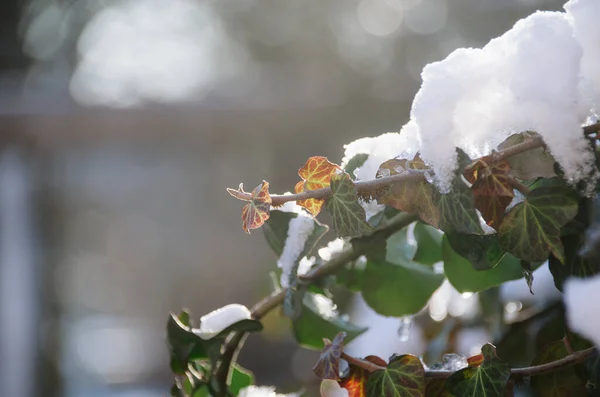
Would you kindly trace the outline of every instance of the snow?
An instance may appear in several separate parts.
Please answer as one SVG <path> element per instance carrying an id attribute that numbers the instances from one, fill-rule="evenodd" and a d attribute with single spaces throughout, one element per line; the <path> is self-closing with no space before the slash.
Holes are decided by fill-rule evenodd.
<path id="1" fill-rule="evenodd" d="M 600 110 L 600 75 L 598 72 L 600 69 L 600 55 L 598 52 L 598 44 L 600 41 L 600 26 L 598 23 L 600 16 L 600 3 L 596 0 L 573 0 L 566 3 L 564 8 L 573 27 L 575 36 L 577 40 L 583 49 L 583 56 L 581 60 L 581 73 L 582 77 L 581 86 L 582 94 L 592 100 L 593 108 L 596 113 Z"/>
<path id="2" fill-rule="evenodd" d="M 381 163 L 400 155 L 404 157 L 412 157 L 416 152 L 417 142 L 415 134 L 400 131 L 400 133 L 388 133 L 375 137 L 362 138 L 344 146 L 345 152 L 341 166 L 343 169 L 353 157 L 358 154 L 365 154 L 369 155 L 364 164 L 355 171 L 356 180 L 358 181 L 374 179 Z M 384 206 L 378 204 L 375 199 L 369 202 L 359 201 L 365 210 L 368 219 L 382 210 Z"/>
<path id="3" fill-rule="evenodd" d="M 329 261 L 343 251 L 345 242 L 345 239 L 341 238 L 336 238 L 328 243 L 326 247 L 320 248 L 318 251 L 319 256 L 325 261 Z"/>
<path id="4" fill-rule="evenodd" d="M 347 163 L 357 153 L 369 154 L 368 160 L 355 172 L 358 180 L 374 179 L 377 168 L 382 162 L 398 156 L 405 158 L 419 149 L 423 160 L 431 166 L 435 173 L 435 183 L 443 192 L 448 190 L 457 165 L 455 147 L 462 148 L 471 158 L 486 155 L 511 134 L 527 131 L 535 131 L 541 134 L 551 153 L 561 166 L 569 183 L 588 178 L 595 170 L 594 159 L 580 128 L 600 105 L 600 52 L 596 50 L 600 39 L 600 2 L 596 0 L 572 0 L 565 5 L 566 12 L 537 12 L 517 22 L 514 27 L 482 48 L 463 48 L 455 50 L 445 59 L 425 66 L 422 72 L 422 84 L 412 104 L 410 121 L 404 126 L 399 134 L 389 133 L 376 138 L 364 138 L 347 145 L 343 163 Z M 370 215 L 381 208 L 372 204 L 365 206 Z"/>
<path id="5" fill-rule="evenodd" d="M 600 346 L 600 316 L 597 315 L 600 310 L 600 275 L 595 276 L 587 279 L 571 278 L 565 281 L 564 286 L 564 300 L 566 311 L 567 319 L 570 329 L 578 333 L 592 341 L 596 346 Z"/>
<path id="6" fill-rule="evenodd" d="M 203 339 L 207 340 L 215 336 L 228 327 L 240 321 L 244 320 L 251 319 L 251 313 L 249 309 L 242 305 L 238 304 L 230 304 L 213 311 L 200 318 L 200 328 L 192 330 Z"/>
<path id="7" fill-rule="evenodd" d="M 335 380 L 326 379 L 328 380 L 322 380 L 320 389 L 321 397 L 348 397 L 349 393 L 347 389 L 341 387 L 339 383 Z"/>
<path id="8" fill-rule="evenodd" d="M 282 287 L 288 288 L 290 276 L 297 263 L 300 261 L 298 268 L 298 273 L 303 275 L 314 263 L 314 259 L 299 258 L 305 246 L 307 240 L 314 230 L 315 224 L 314 220 L 310 215 L 294 202 L 286 202 L 283 206 L 277 209 L 287 212 L 293 212 L 297 214 L 296 218 L 291 219 L 288 228 L 288 235 L 285 242 L 283 251 L 277 262 L 277 266 L 282 269 L 281 282 Z"/>
<path id="9" fill-rule="evenodd" d="M 302 394 L 297 393 L 289 394 L 283 395 L 285 394 L 277 394 L 274 387 L 268 386 L 248 386 L 248 387 L 241 389 L 237 397 L 298 397 Z"/>

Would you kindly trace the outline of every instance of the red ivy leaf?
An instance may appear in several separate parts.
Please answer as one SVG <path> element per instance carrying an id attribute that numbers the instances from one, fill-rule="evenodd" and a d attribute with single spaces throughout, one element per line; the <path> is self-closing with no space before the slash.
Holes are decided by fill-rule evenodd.
<path id="1" fill-rule="evenodd" d="M 491 155 L 478 160 L 472 165 L 466 168 L 464 172 L 464 176 L 472 185 L 471 189 L 474 195 L 475 202 L 475 206 L 481 213 L 487 224 L 497 230 L 504 219 L 504 213 L 514 196 L 513 189 L 508 180 L 508 176 L 510 172 L 510 164 L 506 161 L 494 161 Z"/>
<path id="2" fill-rule="evenodd" d="M 304 166 L 299 169 L 298 174 L 302 179 L 294 188 L 295 193 L 324 188 L 330 185 L 331 176 L 341 171 L 341 167 L 333 163 L 329 162 L 327 158 L 322 156 L 313 156 L 308 159 Z M 315 199 L 307 199 L 305 200 L 298 200 L 297 204 L 305 208 L 315 216 L 319 213 L 325 200 Z"/>
<path id="3" fill-rule="evenodd" d="M 340 385 L 344 388 L 348 390 L 349 397 L 366 397 L 366 391 L 365 386 L 368 379 L 369 373 L 362 368 L 352 364 L 349 364 L 349 373 L 340 381 Z M 387 366 L 386 362 L 378 356 L 371 355 L 364 358 L 365 360 L 383 367 Z"/>
<path id="4" fill-rule="evenodd" d="M 269 186 L 269 182 L 264 181 L 254 189 L 251 194 L 251 199 L 247 200 L 244 196 L 249 194 L 243 190 L 243 186 L 241 183 L 238 190 L 228 188 L 227 191 L 233 196 L 239 199 L 250 201 L 242 208 L 242 223 L 243 229 L 246 233 L 250 233 L 250 229 L 255 229 L 261 227 L 270 215 L 270 209 L 272 201 L 268 190 Z"/>
<path id="5" fill-rule="evenodd" d="M 477 367 L 481 365 L 483 363 L 484 359 L 484 355 L 483 354 L 480 354 L 467 358 L 468 366 L 471 367 Z"/>
<path id="6" fill-rule="evenodd" d="M 324 339 L 325 345 L 318 360 L 316 365 L 313 368 L 313 372 L 322 379 L 328 379 L 339 380 L 339 364 L 344 345 L 344 339 L 346 336 L 346 332 L 339 332 L 332 342 L 328 340 Z"/>

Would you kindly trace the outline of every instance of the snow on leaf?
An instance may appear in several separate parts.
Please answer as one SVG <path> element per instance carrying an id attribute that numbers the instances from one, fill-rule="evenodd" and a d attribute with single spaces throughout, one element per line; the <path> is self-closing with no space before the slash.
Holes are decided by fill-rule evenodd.
<path id="1" fill-rule="evenodd" d="M 338 382 L 330 379 L 326 379 L 321 382 L 320 391 L 321 397 L 350 397 L 349 393 L 346 389 L 342 388 Z"/>
<path id="2" fill-rule="evenodd" d="M 330 185 L 332 175 L 341 171 L 341 168 L 337 165 L 328 161 L 327 157 L 319 156 L 313 156 L 308 159 L 304 166 L 299 169 L 298 174 L 303 180 L 296 184 L 294 191 L 298 193 L 306 191 L 324 188 Z M 320 212 L 323 204 L 323 200 L 311 199 L 305 200 L 298 200 L 297 204 L 305 208 L 315 216 Z"/>
<path id="3" fill-rule="evenodd" d="M 566 280 L 563 287 L 564 293 L 564 300 L 569 328 L 593 342 L 596 346 L 600 346 L 600 317 L 598 313 L 600 309 L 600 275 L 596 275 L 592 277 L 584 279 L 573 277 Z"/>
<path id="4" fill-rule="evenodd" d="M 238 304 L 230 304 L 204 315 L 200 320 L 200 327 L 193 332 L 205 340 L 209 339 L 217 335 L 224 330 L 234 324 L 243 320 L 249 320 L 252 318 L 249 309 L 242 305 Z"/>
<path id="5" fill-rule="evenodd" d="M 370 233 L 372 229 L 365 219 L 365 211 L 359 203 L 356 188 L 348 175 L 344 173 L 342 174 L 334 174 L 331 178 L 331 185 L 332 195 L 327 201 L 327 208 L 333 219 L 334 229 L 339 237 L 354 237 Z"/>
<path id="6" fill-rule="evenodd" d="M 507 161 L 494 161 L 492 156 L 487 156 L 478 160 L 472 165 L 466 168 L 464 172 L 464 176 L 472 185 L 471 189 L 473 193 L 475 201 L 475 206 L 481 213 L 484 219 L 488 225 L 496 229 L 499 227 L 504 217 L 504 211 L 511 202 L 514 196 L 513 190 L 507 178 L 510 172 L 510 167 Z"/>
<path id="7" fill-rule="evenodd" d="M 510 370 L 509 365 L 498 358 L 496 354 L 496 350 L 494 346 L 488 343 L 482 347 L 483 361 L 479 366 L 473 367 L 468 367 L 460 370 L 450 376 L 447 381 L 447 386 L 452 395 L 468 397 L 478 397 L 482 396 L 491 397 L 504 397 L 506 385 L 510 376 Z"/>
<path id="8" fill-rule="evenodd" d="M 573 367 L 564 367 L 566 368 L 543 375 L 531 377 L 530 385 L 536 394 L 542 397 L 560 397 L 583 396 L 589 395 L 584 382 L 582 381 Z M 539 365 L 554 361 L 563 358 L 569 354 L 563 340 L 557 340 L 544 347 L 540 353 L 535 358 L 532 363 L 533 366 Z"/>
<path id="9" fill-rule="evenodd" d="M 242 208 L 242 223 L 243 229 L 246 233 L 250 233 L 250 229 L 260 228 L 269 217 L 272 200 L 269 193 L 269 183 L 263 180 L 264 181 L 251 192 L 252 199 Z M 249 194 L 243 190 L 243 186 L 241 183 L 238 190 L 228 188 L 227 190 L 229 194 L 239 199 L 248 200 L 241 195 Z"/>
<path id="10" fill-rule="evenodd" d="M 582 28 L 575 31 L 588 38 L 587 43 L 591 58 L 598 59 L 596 48 L 598 28 L 594 25 L 596 18 L 584 14 L 600 13 L 593 0 L 587 0 L 585 6 L 572 8 L 589 9 L 582 12 L 573 12 L 572 16 L 556 12 L 537 12 L 519 21 L 508 32 L 492 40 L 483 48 L 458 49 L 441 61 L 427 65 L 421 74 L 423 83 L 414 100 L 411 111 L 411 122 L 417 125 L 423 159 L 432 165 L 438 185 L 444 190 L 450 187 L 457 164 L 454 148 L 458 147 L 475 156 L 487 154 L 498 144 L 516 131 L 536 131 L 542 136 L 551 153 L 565 171 L 566 179 L 574 181 L 588 177 L 594 168 L 594 159 L 580 128 L 591 109 L 586 93 L 580 91 L 582 77 L 580 72 L 583 50 L 573 33 L 572 17 L 577 27 L 581 23 Z M 596 69 L 587 69 L 587 74 L 596 73 Z"/>
<path id="11" fill-rule="evenodd" d="M 275 393 L 275 387 L 267 386 L 250 386 L 240 390 L 240 392 L 237 397 L 300 397 L 303 393 L 279 394 Z"/>
<path id="12" fill-rule="evenodd" d="M 399 356 L 392 356 L 386 369 L 372 372 L 368 378 L 366 386 L 367 395 L 375 397 L 402 396 L 404 395 L 416 397 L 423 397 L 425 392 L 425 371 L 419 358 L 411 355 L 406 354 Z"/>
<path id="13" fill-rule="evenodd" d="M 394 183 L 387 188 L 377 199 L 379 203 L 386 204 L 391 206 L 399 210 L 416 214 L 425 222 L 437 227 L 439 222 L 439 212 L 433 200 L 433 186 L 425 180 L 416 180 L 412 179 Z M 417 153 L 412 161 L 404 159 L 392 159 L 381 164 L 377 172 L 377 177 L 389 176 L 403 173 L 410 169 L 425 169 L 427 168 Z"/>
<path id="14" fill-rule="evenodd" d="M 324 347 L 316 364 L 313 368 L 315 375 L 322 379 L 328 379 L 339 380 L 340 376 L 340 360 L 344 345 L 344 339 L 346 336 L 346 332 L 339 332 L 332 341 L 325 339 L 324 342 Z"/>
<path id="15" fill-rule="evenodd" d="M 546 148 L 542 147 L 512 156 L 508 157 L 505 161 L 509 164 L 511 175 L 522 180 L 529 180 L 540 177 L 543 178 L 551 178 L 556 176 L 554 169 L 555 160 Z M 498 145 L 498 150 L 502 150 L 524 142 L 539 134 L 532 132 L 524 132 L 509 136 L 508 138 Z"/>
<path id="16" fill-rule="evenodd" d="M 530 262 L 543 261 L 547 259 L 550 251 L 562 263 L 564 263 L 564 248 L 560 239 L 560 228 L 576 216 L 578 209 L 578 200 L 571 190 L 561 187 L 541 187 L 532 191 L 523 202 L 518 204 L 509 211 L 499 229 L 499 240 L 501 248 L 522 259 Z"/>

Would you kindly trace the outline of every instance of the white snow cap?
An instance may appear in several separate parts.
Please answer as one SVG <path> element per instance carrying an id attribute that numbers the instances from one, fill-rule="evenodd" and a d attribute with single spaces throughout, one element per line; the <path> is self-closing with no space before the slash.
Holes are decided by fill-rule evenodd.
<path id="1" fill-rule="evenodd" d="M 215 336 L 228 327 L 242 320 L 251 319 L 251 313 L 249 309 L 242 305 L 238 304 L 230 304 L 207 314 L 200 319 L 200 328 L 192 330 L 203 339 L 207 340 Z"/>
<path id="2" fill-rule="evenodd" d="M 581 62 L 581 73 L 582 77 L 581 86 L 582 94 L 593 102 L 593 109 L 597 114 L 600 109 L 600 55 L 598 51 L 598 43 L 600 43 L 600 25 L 598 21 L 600 17 L 600 2 L 596 0 L 572 0 L 566 3 L 564 7 L 574 29 L 574 33 L 577 40 L 583 49 L 583 56 Z"/>
<path id="3" fill-rule="evenodd" d="M 286 394 L 287 395 L 281 394 L 277 394 L 274 387 L 268 386 L 248 386 L 248 387 L 241 389 L 237 397 L 298 397 L 302 394 L 298 393 Z"/>
<path id="4" fill-rule="evenodd" d="M 488 153 L 511 134 L 530 130 L 540 133 L 554 156 L 564 169 L 567 179 L 580 180 L 592 169 L 593 158 L 580 129 L 590 109 L 589 103 L 581 102 L 579 88 L 582 48 L 575 38 L 572 27 L 565 13 L 555 12 L 537 12 L 517 22 L 511 30 L 491 41 L 481 49 L 458 49 L 442 61 L 427 65 L 422 72 L 423 83 L 413 102 L 411 118 L 418 125 L 422 158 L 433 166 L 437 182 L 442 190 L 448 189 L 457 165 L 455 147 L 463 148 L 470 156 L 480 156 Z"/>
<path id="5" fill-rule="evenodd" d="M 482 48 L 458 48 L 445 59 L 425 66 L 422 73 L 422 85 L 413 102 L 410 121 L 402 129 L 400 134 L 385 134 L 377 138 L 360 139 L 346 146 L 344 163 L 357 153 L 370 153 L 369 159 L 356 173 L 358 180 L 373 179 L 380 163 L 397 156 L 405 157 L 419 148 L 423 159 L 434 168 L 436 183 L 442 191 L 448 190 L 457 165 L 455 147 L 461 148 L 472 157 L 486 155 L 511 134 L 526 131 L 535 131 L 541 134 L 550 151 L 563 169 L 567 180 L 574 182 L 585 178 L 595 169 L 593 154 L 589 149 L 581 131 L 581 126 L 592 113 L 600 109 L 600 56 L 598 48 L 600 41 L 600 0 L 572 0 L 565 5 L 566 12 L 537 12 L 517 22 L 514 27 Z"/>
<path id="6" fill-rule="evenodd" d="M 593 342 L 596 346 L 600 346 L 600 316 L 597 315 L 600 311 L 600 274 L 593 277 L 584 279 L 575 278 L 571 278 L 565 281 L 563 288 L 564 292 L 564 301 L 566 309 L 567 320 L 570 328 Z"/>
<path id="7" fill-rule="evenodd" d="M 283 270 L 280 281 L 283 288 L 289 287 L 289 278 L 295 264 L 299 259 L 300 255 L 304 249 L 307 240 L 314 230 L 315 223 L 311 216 L 299 206 L 295 204 L 291 205 L 288 203 L 279 209 L 288 212 L 293 212 L 298 213 L 296 217 L 290 220 L 288 227 L 288 234 L 284 246 L 283 252 L 278 260 L 277 265 Z M 314 262 L 309 259 L 304 258 L 300 258 L 299 275 L 305 272 L 311 267 Z"/>

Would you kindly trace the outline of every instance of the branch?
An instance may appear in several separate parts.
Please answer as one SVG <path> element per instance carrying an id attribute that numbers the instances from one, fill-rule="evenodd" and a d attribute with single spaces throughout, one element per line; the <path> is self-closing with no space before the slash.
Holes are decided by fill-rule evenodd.
<path id="1" fill-rule="evenodd" d="M 513 368 L 510 375 L 512 379 L 520 379 L 527 376 L 533 376 L 545 374 L 578 364 L 584 361 L 593 355 L 596 351 L 595 346 L 584 350 L 574 352 L 560 359 L 551 362 L 529 367 L 517 368 Z M 341 358 L 352 364 L 360 367 L 370 372 L 381 370 L 385 370 L 386 368 L 365 360 L 359 359 L 342 352 Z M 431 370 L 426 370 L 425 373 L 426 378 L 433 379 L 446 379 L 457 371 Z"/>

